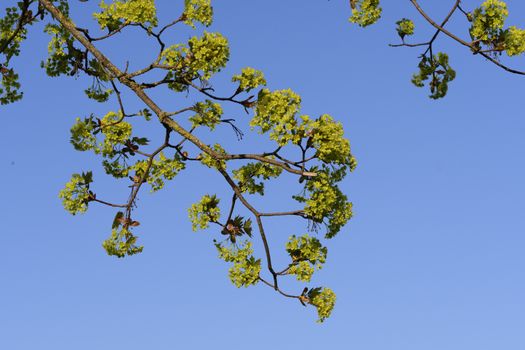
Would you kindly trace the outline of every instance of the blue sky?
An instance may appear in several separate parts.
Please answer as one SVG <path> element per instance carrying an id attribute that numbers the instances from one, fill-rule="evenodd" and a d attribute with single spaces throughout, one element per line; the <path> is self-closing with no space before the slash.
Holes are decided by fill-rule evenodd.
<path id="1" fill-rule="evenodd" d="M 4 133 L 0 139 L 2 250 L 0 257 L 0 349 L 107 349 L 242 348 L 358 349 L 362 350 L 525 349 L 525 283 L 523 278 L 525 218 L 523 77 L 508 74 L 443 37 L 434 49 L 447 51 L 458 74 L 445 100 L 428 100 L 428 91 L 411 86 L 410 78 L 417 68 L 419 49 L 391 49 L 386 44 L 398 41 L 393 22 L 402 17 L 418 18 L 408 2 L 384 2 L 384 17 L 378 24 L 365 30 L 349 25 L 348 1 L 231 1 L 215 2 L 216 20 L 210 31 L 220 31 L 231 41 L 231 59 L 227 69 L 212 81 L 219 91 L 230 91 L 229 77 L 247 65 L 263 70 L 272 89 L 291 88 L 303 97 L 303 113 L 315 116 L 328 112 L 343 123 L 359 165 L 342 186 L 354 204 L 355 216 L 335 240 L 329 241 L 327 266 L 315 276 L 313 285 L 329 285 L 339 296 L 332 318 L 319 326 L 314 309 L 286 300 L 262 285 L 238 290 L 227 280 L 227 265 L 218 259 L 212 243 L 217 231 L 192 232 L 185 210 L 205 193 L 217 193 L 225 199 L 231 197 L 224 183 L 215 174 L 193 167 L 174 180 L 164 192 L 142 194 L 136 216 L 143 223 L 137 232 L 145 248 L 143 254 L 120 260 L 107 256 L 101 247 L 115 213 L 111 209 L 92 206 L 86 215 L 72 217 L 64 211 L 56 195 L 73 172 L 94 169 L 96 192 L 115 201 L 126 197 L 127 185 L 105 178 L 94 156 L 77 152 L 69 144 L 69 128 L 76 118 L 117 108 L 114 102 L 98 106 L 82 95 L 90 80 L 66 78 L 48 79 L 38 65 L 46 52 L 47 38 L 36 28 L 23 48 L 25 54 L 16 61 L 25 91 L 24 101 L 0 108 Z M 147 40 L 132 31 L 100 48 L 122 66 L 130 55 L 138 67 L 154 54 Z M 268 187 L 268 195 L 255 202 L 263 208 L 288 208 L 290 191 L 298 191 L 296 180 L 287 176 L 282 183 Z M 302 221 L 268 221 L 270 244 L 278 257 L 288 236 L 306 231 Z M 221 140 L 231 149 L 269 149 L 272 145 L 264 136 L 250 135 L 239 144 L 230 129 L 222 128 L 207 140 Z M 174 110 L 188 102 L 184 96 L 162 92 L 154 96 L 165 109 Z M 157 1 L 162 21 L 178 16 L 182 1 Z M 525 3 L 510 0 L 510 25 L 524 26 Z M 81 25 L 96 3 L 74 3 L 73 18 Z M 422 1 L 422 5 L 440 19 L 451 2 Z M 249 134 L 244 111 L 226 107 Z M 186 40 L 192 33 L 186 29 L 173 31 L 172 40 Z M 416 31 L 423 42 L 430 28 L 418 20 Z M 466 36 L 463 20 L 456 15 L 451 27 Z M 143 106 L 129 93 L 125 98 L 130 109 Z M 508 62 L 525 70 L 523 57 Z M 152 139 L 160 130 L 142 128 Z M 479 1 L 463 1 L 469 10 Z M 302 285 L 288 283 L 288 287 L 300 290 Z"/>

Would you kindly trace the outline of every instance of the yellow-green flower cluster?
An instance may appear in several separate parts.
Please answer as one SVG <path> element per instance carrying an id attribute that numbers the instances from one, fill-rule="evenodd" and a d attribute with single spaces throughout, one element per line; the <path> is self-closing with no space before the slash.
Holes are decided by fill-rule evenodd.
<path id="1" fill-rule="evenodd" d="M 470 35 L 474 40 L 491 41 L 497 36 L 499 35 L 504 26 L 505 21 L 508 16 L 508 10 L 505 2 L 497 0 L 486 0 L 480 7 L 475 9 L 472 14 L 472 25 L 470 29 Z"/>
<path id="2" fill-rule="evenodd" d="M 192 37 L 188 42 L 191 57 L 189 65 L 191 71 L 195 72 L 202 71 L 204 79 L 208 79 L 214 74 L 218 72 L 225 67 L 229 59 L 229 48 L 227 39 L 219 33 L 214 33 L 204 32 L 203 37 Z"/>
<path id="3" fill-rule="evenodd" d="M 495 54 L 504 51 L 510 56 L 514 56 L 522 54 L 525 50 L 525 30 L 513 26 L 504 30 L 505 21 L 509 13 L 505 2 L 497 0 L 486 0 L 480 7 L 475 9 L 469 16 L 472 21 L 472 25 L 470 29 L 470 34 L 474 42 L 474 51 L 481 51 L 481 44 L 487 46 Z"/>
<path id="4" fill-rule="evenodd" d="M 345 176 L 345 168 L 343 167 L 331 172 L 328 168 L 324 167 L 323 169 L 312 168 L 311 170 L 318 174 L 306 182 L 305 191 L 309 196 L 294 196 L 292 197 L 300 202 L 306 202 L 304 213 L 312 220 L 317 223 L 322 223 L 328 220 L 326 238 L 330 238 L 334 237 L 352 216 L 352 205 L 336 184 Z"/>
<path id="5" fill-rule="evenodd" d="M 335 305 L 336 299 L 336 295 L 331 289 L 327 288 L 314 288 L 309 291 L 308 296 L 311 304 L 317 308 L 318 316 L 318 322 L 322 323 L 330 316 L 333 309 Z"/>
<path id="6" fill-rule="evenodd" d="M 176 44 L 170 46 L 163 50 L 161 55 L 162 63 L 169 66 L 174 70 L 178 70 L 182 69 L 184 64 L 185 58 L 189 54 L 189 49 L 183 44 Z"/>
<path id="7" fill-rule="evenodd" d="M 169 71 L 166 78 L 170 80 L 168 84 L 168 88 L 178 92 L 184 91 L 187 87 L 187 82 L 184 80 L 190 81 L 194 78 L 195 72 L 191 72 L 189 69 L 189 63 L 191 59 L 191 55 L 188 55 L 190 51 L 186 45 L 182 44 L 175 44 L 177 45 L 172 45 L 164 50 L 161 55 L 161 63 L 170 67 Z"/>
<path id="8" fill-rule="evenodd" d="M 200 161 L 205 165 L 211 168 L 220 169 L 226 169 L 226 161 L 222 159 L 216 159 L 207 153 L 203 152 L 200 156 L 201 157 Z M 225 155 L 226 153 L 227 152 L 223 149 L 221 145 L 217 143 L 212 147 L 215 152 L 220 155 Z"/>
<path id="9" fill-rule="evenodd" d="M 175 154 L 173 158 L 167 158 L 163 152 L 159 152 L 158 159 L 153 159 L 149 168 L 146 180 L 151 186 L 151 191 L 155 192 L 163 188 L 165 184 L 165 180 L 172 180 L 179 172 L 185 168 L 185 164 L 179 155 Z M 149 161 L 145 160 L 136 162 L 131 168 L 135 170 L 135 174 L 138 178 L 142 178 L 148 169 Z"/>
<path id="10" fill-rule="evenodd" d="M 137 0 L 115 1 L 108 5 L 102 0 L 99 5 L 102 11 L 93 15 L 98 22 L 101 29 L 115 30 L 120 27 L 123 23 L 132 23 L 145 24 L 149 23 L 150 26 L 157 26 L 157 22 L 156 9 L 154 0 Z"/>
<path id="11" fill-rule="evenodd" d="M 400 36 L 403 40 L 405 36 L 409 36 L 414 34 L 415 26 L 413 21 L 409 19 L 405 18 L 402 19 L 396 22 L 397 26 L 396 29 L 399 36 Z"/>
<path id="12" fill-rule="evenodd" d="M 128 155 L 135 155 L 134 150 L 128 147 L 129 142 L 137 147 L 140 145 L 146 145 L 148 141 L 146 138 L 131 137 L 132 131 L 131 124 L 124 121 L 120 113 L 110 112 L 100 120 L 95 121 L 93 116 L 83 119 L 77 118 L 75 123 L 71 129 L 71 136 L 70 141 L 76 150 L 83 151 L 92 150 L 97 154 L 101 154 L 105 158 L 102 163 L 107 174 L 111 175 L 117 178 L 126 177 L 131 169 L 126 162 Z M 100 132 L 105 137 L 101 142 L 97 142 L 96 135 Z"/>
<path id="13" fill-rule="evenodd" d="M 232 262 L 233 266 L 229 270 L 229 278 L 236 287 L 247 287 L 257 283 L 261 269 L 261 259 L 256 259 L 252 256 L 253 250 L 250 242 L 244 242 L 244 245 L 238 246 L 233 244 L 227 248 L 219 243 L 215 244 L 218 250 L 220 259 L 221 259 L 227 262 Z"/>
<path id="14" fill-rule="evenodd" d="M 276 141 L 281 147 L 292 141 L 294 143 L 299 143 L 301 138 L 296 132 L 297 124 L 295 117 L 300 109 L 301 97 L 290 89 L 284 90 L 279 90 L 271 92 L 267 88 L 259 91 L 255 114 L 250 123 L 251 127 L 259 127 L 262 134 L 270 131 L 270 138 Z"/>
<path id="15" fill-rule="evenodd" d="M 512 56 L 519 55 L 525 52 L 525 30 L 512 26 L 505 33 L 505 49 L 508 56 Z"/>
<path id="16" fill-rule="evenodd" d="M 227 39 L 223 37 L 220 33 L 214 33 L 204 32 L 202 37 L 194 37 L 190 38 L 188 45 L 180 44 L 173 45 L 167 48 L 162 53 L 160 62 L 169 67 L 169 72 L 166 78 L 170 80 L 168 87 L 176 91 L 184 91 L 187 87 L 188 82 L 197 78 L 200 71 L 203 79 L 210 79 L 212 75 L 218 72 L 225 67 L 229 59 L 229 48 Z"/>
<path id="17" fill-rule="evenodd" d="M 132 234 L 129 228 L 123 227 L 119 229 L 113 229 L 110 237 L 103 242 L 102 246 L 106 251 L 108 255 L 113 256 L 120 258 L 133 255 L 139 253 L 143 252 L 143 246 L 136 246 L 137 237 Z"/>
<path id="18" fill-rule="evenodd" d="M 97 142 L 96 138 L 93 133 L 96 127 L 96 125 L 93 118 L 86 118 L 82 121 L 80 118 L 76 118 L 76 123 L 70 128 L 71 136 L 70 141 L 74 148 L 79 151 L 85 151 L 95 149 L 97 146 Z"/>
<path id="19" fill-rule="evenodd" d="M 66 74 L 70 72 L 70 63 L 73 59 L 73 55 L 81 55 L 80 51 L 74 49 L 73 44 L 74 40 L 70 33 L 67 30 L 60 26 L 55 24 L 47 24 L 44 31 L 52 36 L 52 37 L 48 45 L 48 51 L 49 55 L 45 63 L 42 63 L 42 67 L 45 68 L 47 74 L 53 78 L 62 74 Z"/>
<path id="20" fill-rule="evenodd" d="M 295 275 L 298 281 L 310 282 L 311 278 L 315 271 L 315 268 L 307 261 L 300 261 L 295 263 L 290 266 L 286 274 Z"/>
<path id="21" fill-rule="evenodd" d="M 243 192 L 247 192 L 251 194 L 258 193 L 262 195 L 264 194 L 264 182 L 256 182 L 254 178 L 261 178 L 261 177 L 265 180 L 278 177 L 282 172 L 282 168 L 266 163 L 258 162 L 256 163 L 249 163 L 236 170 L 233 170 L 233 174 L 235 179 L 239 180 L 239 186 Z"/>
<path id="22" fill-rule="evenodd" d="M 263 72 L 250 67 L 242 68 L 241 74 L 235 75 L 232 78 L 232 82 L 239 82 L 239 90 L 248 92 L 260 86 L 266 86 L 266 81 Z"/>
<path id="23" fill-rule="evenodd" d="M 290 238 L 286 245 L 286 250 L 292 259 L 292 263 L 288 271 L 288 274 L 296 275 L 296 278 L 301 281 L 309 282 L 316 268 L 321 269 L 326 260 L 327 248 L 322 246 L 319 240 L 306 234 L 300 237 L 292 236 Z"/>
<path id="24" fill-rule="evenodd" d="M 208 100 L 204 102 L 200 102 L 196 103 L 193 109 L 197 114 L 196 114 L 188 119 L 192 122 L 193 127 L 202 126 L 209 127 L 212 131 L 220 123 L 223 110 L 221 105 Z"/>
<path id="25" fill-rule="evenodd" d="M 121 113 L 109 112 L 101 119 L 101 129 L 102 133 L 105 137 L 104 140 L 100 146 L 100 151 L 104 157 L 113 157 L 117 151 L 116 148 L 119 145 L 123 145 L 126 141 L 130 139 L 132 132 L 132 127 L 130 123 L 123 121 Z"/>
<path id="26" fill-rule="evenodd" d="M 199 229 L 204 229 L 208 228 L 210 222 L 217 222 L 220 217 L 220 209 L 218 206 L 220 200 L 214 195 L 204 195 L 200 201 L 196 203 L 191 206 L 188 211 L 190 220 L 192 223 L 192 230 L 196 231 Z"/>
<path id="27" fill-rule="evenodd" d="M 352 10 L 352 15 L 349 19 L 350 22 L 355 23 L 362 27 L 365 27 L 369 25 L 373 24 L 379 20 L 381 16 L 382 10 L 380 6 L 379 0 L 357 0 L 357 4 Z"/>
<path id="28" fill-rule="evenodd" d="M 91 171 L 86 173 L 78 174 L 73 174 L 71 179 L 59 193 L 59 198 L 61 198 L 64 208 L 73 215 L 80 213 L 84 213 L 88 208 L 88 203 L 91 198 L 91 195 L 89 191 L 89 184 L 93 181 Z"/>
<path id="29" fill-rule="evenodd" d="M 340 122 L 336 122 L 330 115 L 324 114 L 316 120 L 312 122 L 306 118 L 302 120 L 308 125 L 310 136 L 310 141 L 312 145 L 317 151 L 316 155 L 318 159 L 326 163 L 331 163 L 349 166 L 352 171 L 356 164 L 351 153 L 349 140 L 344 137 L 344 132 L 342 124 Z"/>
<path id="30" fill-rule="evenodd" d="M 185 0 L 185 8 L 184 13 L 185 23 L 193 28 L 195 28 L 194 22 L 199 22 L 206 26 L 211 25 L 213 18 L 213 9 L 211 5 L 211 0 Z"/>
<path id="31" fill-rule="evenodd" d="M 430 98 L 435 99 L 441 98 L 445 96 L 448 90 L 448 83 L 454 79 L 455 79 L 456 74 L 449 64 L 449 59 L 447 54 L 439 52 L 438 54 L 431 57 L 423 56 L 418 66 L 420 70 L 417 74 L 413 74 L 412 83 L 418 87 L 423 87 L 425 81 L 430 79 L 429 84 L 431 93 Z"/>

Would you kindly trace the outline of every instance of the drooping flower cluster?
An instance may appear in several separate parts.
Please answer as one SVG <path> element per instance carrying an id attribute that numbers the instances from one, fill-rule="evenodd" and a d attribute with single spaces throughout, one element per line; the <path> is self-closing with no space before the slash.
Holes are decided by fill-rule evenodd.
<path id="1" fill-rule="evenodd" d="M 270 131 L 270 138 L 276 141 L 281 147 L 291 142 L 296 143 L 300 142 L 300 138 L 295 132 L 297 124 L 296 115 L 300 109 L 301 97 L 289 89 L 283 90 L 271 91 L 267 89 L 263 89 L 259 93 L 254 117 L 252 119 L 250 125 L 253 127 L 258 127 L 261 133 L 265 133 Z"/>
<path id="2" fill-rule="evenodd" d="M 448 90 L 448 83 L 455 79 L 456 74 L 450 65 L 448 55 L 440 52 L 436 55 L 429 57 L 423 56 L 418 66 L 420 71 L 413 76 L 412 81 L 413 84 L 418 87 L 422 87 L 425 85 L 425 81 L 429 80 L 428 86 L 429 85 L 431 93 L 430 97 L 433 99 L 441 98 L 445 96 Z"/>
<path id="3" fill-rule="evenodd" d="M 317 308 L 318 316 L 318 322 L 322 323 L 330 316 L 333 309 L 335 305 L 336 299 L 336 295 L 331 289 L 318 287 L 310 290 L 307 295 L 308 295 L 309 302 Z"/>
<path id="4" fill-rule="evenodd" d="M 304 211 L 307 217 L 317 223 L 325 223 L 327 227 L 326 238 L 333 238 L 348 221 L 352 216 L 352 203 L 348 201 L 347 196 L 338 188 L 337 183 L 343 179 L 346 173 L 346 168 L 340 168 L 334 171 L 325 166 L 321 168 L 312 168 L 318 175 L 306 181 L 304 195 L 297 195 L 293 197 L 298 201 L 306 204 Z"/>
<path id="5" fill-rule="evenodd" d="M 115 256 L 119 258 L 122 258 L 126 256 L 129 256 L 143 252 L 143 246 L 136 246 L 137 237 L 132 234 L 129 228 L 125 227 L 119 228 L 121 229 L 116 228 L 112 229 L 111 236 L 103 242 L 102 246 L 106 251 L 108 255 Z"/>
<path id="6" fill-rule="evenodd" d="M 292 236 L 290 238 L 286 245 L 286 249 L 292 260 L 288 270 L 288 274 L 296 275 L 296 278 L 300 281 L 309 282 L 316 268 L 321 269 L 326 260 L 327 248 L 322 246 L 319 240 L 306 234 L 300 237 Z"/>
<path id="7" fill-rule="evenodd" d="M 204 195 L 200 201 L 192 205 L 188 211 L 193 231 L 197 231 L 199 229 L 204 229 L 208 228 L 210 222 L 217 222 L 220 217 L 220 209 L 218 205 L 220 201 L 215 195 Z"/>
<path id="8" fill-rule="evenodd" d="M 92 196 L 88 188 L 93 181 L 92 173 L 90 172 L 80 174 L 73 174 L 70 181 L 66 185 L 59 193 L 59 198 L 61 198 L 64 208 L 73 215 L 80 213 L 84 213 L 88 208 L 88 204 Z"/>
<path id="9" fill-rule="evenodd" d="M 258 193 L 259 194 L 264 195 L 264 183 L 255 181 L 256 178 L 262 178 L 265 180 L 278 177 L 282 172 L 282 168 L 266 163 L 256 162 L 258 163 L 249 163 L 236 170 L 233 170 L 234 178 L 238 180 L 240 189 L 244 192 L 252 194 Z"/>
<path id="10" fill-rule="evenodd" d="M 201 126 L 205 126 L 213 130 L 220 123 L 222 114 L 223 113 L 222 106 L 209 100 L 204 101 L 206 102 L 198 102 L 192 109 L 197 113 L 188 119 L 192 122 L 193 127 Z"/>
<path id="11" fill-rule="evenodd" d="M 229 278 L 236 287 L 247 287 L 256 284 L 258 281 L 261 268 L 261 260 L 253 257 L 253 251 L 251 243 L 247 241 L 240 245 L 234 244 L 227 246 L 216 242 L 216 247 L 219 253 L 219 258 L 227 262 L 233 263 L 229 270 Z"/>

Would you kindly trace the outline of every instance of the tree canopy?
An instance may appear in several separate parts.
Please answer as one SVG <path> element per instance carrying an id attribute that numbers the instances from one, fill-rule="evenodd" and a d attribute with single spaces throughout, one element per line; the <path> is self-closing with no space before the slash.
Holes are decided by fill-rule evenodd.
<path id="1" fill-rule="evenodd" d="M 15 68 L 15 57 L 21 54 L 21 45 L 33 23 L 46 20 L 45 31 L 50 36 L 48 57 L 43 60 L 42 67 L 50 77 L 67 76 L 87 76 L 93 80 L 84 90 L 87 98 L 110 105 L 106 114 L 77 118 L 71 129 L 71 143 L 77 151 L 91 152 L 99 158 L 106 174 L 118 180 L 119 185 L 129 188 L 129 198 L 118 202 L 111 201 L 95 189 L 93 171 L 75 173 L 59 194 L 65 209 L 74 215 L 86 212 L 91 204 L 101 204 L 114 209 L 115 215 L 103 247 L 108 254 L 120 258 L 142 252 L 138 234 L 140 223 L 134 219 L 134 212 L 140 209 L 136 200 L 147 185 L 153 193 L 161 190 L 182 171 L 190 171 L 189 166 L 205 166 L 220 175 L 231 189 L 231 198 L 219 198 L 215 193 L 203 193 L 202 198 L 187 210 L 194 231 L 215 227 L 215 244 L 219 258 L 230 264 L 229 277 L 235 286 L 244 288 L 261 282 L 284 296 L 315 307 L 321 322 L 330 316 L 336 297 L 328 287 L 304 286 L 327 260 L 327 249 L 323 242 L 336 236 L 352 216 L 352 204 L 339 187 L 340 182 L 357 167 L 341 123 L 328 114 L 313 117 L 302 113 L 300 96 L 290 89 L 272 90 L 267 88 L 263 72 L 248 66 L 230 78 L 232 91 L 216 92 L 211 81 L 228 63 L 230 52 L 227 39 L 223 35 L 200 30 L 213 22 L 213 10 L 210 0 L 184 0 L 184 11 L 167 24 L 159 23 L 154 0 L 101 1 L 99 11 L 92 16 L 98 25 L 88 28 L 76 26 L 69 14 L 69 1 L 23 0 L 6 9 L 6 14 L 0 21 L 0 42 L 2 83 L 0 102 L 4 104 L 16 102 L 23 97 Z M 421 43 L 409 43 L 407 38 L 418 33 L 414 20 L 402 18 L 396 24 L 401 43 L 391 46 L 420 47 L 424 49 L 418 69 L 412 80 L 417 87 L 428 85 L 431 98 L 444 98 L 455 75 L 446 53 L 433 51 L 438 35 L 447 35 L 480 56 L 512 73 L 525 74 L 509 67 L 500 60 L 500 55 L 516 56 L 525 52 L 525 31 L 516 27 L 506 27 L 507 7 L 503 1 L 487 0 L 471 11 L 462 8 L 459 0 L 455 2 L 448 16 L 438 24 L 412 0 L 422 19 L 437 30 L 431 39 Z M 111 62 L 98 47 L 98 43 L 120 34 L 133 26 L 158 44 L 158 50 L 148 65 L 134 71 Z M 220 143 L 210 143 L 206 138 L 196 135 L 197 131 L 206 130 L 212 132 L 221 124 L 229 126 L 238 138 L 242 138 L 242 128 L 237 121 L 224 116 L 224 104 L 233 104 L 250 115 L 249 127 L 274 143 L 274 148 L 257 153 L 233 152 Z M 273 264 L 269 241 L 271 237 L 265 229 L 264 221 L 283 216 L 295 217 L 307 222 L 308 231 L 291 235 L 284 249 L 290 258 L 287 265 L 278 267 Z M 284 175 L 294 176 L 302 188 L 299 194 L 289 193 L 298 204 L 288 211 L 263 211 L 252 204 L 255 197 L 264 195 L 266 182 L 283 180 Z M 381 18 L 380 1 L 352 1 L 350 21 L 366 28 Z M 200 95 L 199 102 L 163 109 L 152 97 L 157 90 L 182 96 L 191 92 Z M 463 13 L 471 40 L 462 39 L 444 28 L 456 11 Z M 199 31 L 186 42 L 174 43 L 164 41 L 164 34 L 182 24 Z M 128 89 L 144 102 L 144 109 L 129 112 L 125 102 Z M 283 290 L 279 281 L 286 276 L 294 277 L 301 284 L 294 293 Z M 162 130 L 164 137 L 158 140 L 134 126 L 146 121 L 152 130 Z M 257 254 L 252 244 L 256 236 L 262 243 L 263 251 Z"/>

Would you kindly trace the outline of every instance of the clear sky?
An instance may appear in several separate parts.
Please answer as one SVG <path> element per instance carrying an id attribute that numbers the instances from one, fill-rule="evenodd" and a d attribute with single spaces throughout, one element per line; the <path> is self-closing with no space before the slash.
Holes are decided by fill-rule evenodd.
<path id="1" fill-rule="evenodd" d="M 506 73 L 443 37 L 434 50 L 446 49 L 458 74 L 445 100 L 431 101 L 426 90 L 413 88 L 409 79 L 417 68 L 419 49 L 390 49 L 387 44 L 398 40 L 393 24 L 401 17 L 418 18 L 408 1 L 384 1 L 383 21 L 365 31 L 349 24 L 348 1 L 322 0 L 252 1 L 215 1 L 216 20 L 210 31 L 220 31 L 231 40 L 231 60 L 228 68 L 213 81 L 219 92 L 232 88 L 227 79 L 246 65 L 264 70 L 271 89 L 291 88 L 303 97 L 303 113 L 315 116 L 328 112 L 343 123 L 360 166 L 344 182 L 343 188 L 354 203 L 355 216 L 336 238 L 328 243 L 328 261 L 312 284 L 332 287 L 339 297 L 332 317 L 321 325 L 315 323 L 316 311 L 284 298 L 262 285 L 239 290 L 227 280 L 228 265 L 219 260 L 212 243 L 217 231 L 192 232 L 186 209 L 207 192 L 230 198 L 223 180 L 209 172 L 189 168 L 159 194 L 142 193 L 136 216 L 142 224 L 137 232 L 145 248 L 143 254 L 120 260 L 106 255 L 100 245 L 110 231 L 114 210 L 93 205 L 86 215 L 72 217 L 63 210 L 57 194 L 72 173 L 94 169 L 96 193 L 118 202 L 126 196 L 126 184 L 105 178 L 95 157 L 74 151 L 69 142 L 69 129 L 75 118 L 115 110 L 115 101 L 100 106 L 82 96 L 90 80 L 66 78 L 48 79 L 38 65 L 46 53 L 47 38 L 35 27 L 16 62 L 24 86 L 25 100 L 1 108 L 0 167 L 0 240 L 0 349 L 18 350 L 149 349 L 317 349 L 404 350 L 525 349 L 525 254 L 525 161 L 524 78 Z M 138 66 L 156 53 L 146 39 L 132 31 L 100 48 L 123 67 L 126 55 L 132 56 L 130 64 Z M 302 221 L 275 221 L 268 222 L 270 244 L 276 255 L 283 254 L 286 237 L 306 231 Z M 280 195 L 299 192 L 297 181 L 286 176 L 281 184 L 268 187 L 268 196 L 257 202 L 262 208 L 280 208 L 292 202 Z M 249 136 L 239 144 L 230 129 L 221 128 L 215 137 L 233 149 L 271 149 L 265 137 Z M 179 15 L 182 1 L 158 0 L 159 15 L 164 22 Z M 511 14 L 508 23 L 525 27 L 525 4 L 519 0 L 508 1 Z M 74 20 L 83 26 L 96 1 L 72 2 Z M 154 94 L 162 107 L 172 111 L 186 103 L 184 95 Z M 441 19 L 452 1 L 424 1 L 422 5 Z M 247 117 L 242 110 L 227 107 L 248 134 Z M 173 40 L 186 40 L 192 32 L 174 30 Z M 452 29 L 465 30 L 461 17 L 455 15 Z M 130 108 L 142 106 L 129 93 L 125 98 Z M 416 32 L 429 33 L 428 26 L 416 20 Z M 525 70 L 523 57 L 508 62 Z M 481 1 L 467 0 L 463 5 L 469 10 Z M 290 283 L 290 290 L 300 290 L 302 285 Z"/>

